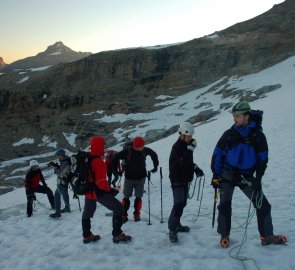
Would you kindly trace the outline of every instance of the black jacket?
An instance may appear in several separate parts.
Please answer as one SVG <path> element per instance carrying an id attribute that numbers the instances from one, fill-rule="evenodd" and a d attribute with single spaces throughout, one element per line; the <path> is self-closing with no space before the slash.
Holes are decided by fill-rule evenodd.
<path id="1" fill-rule="evenodd" d="M 171 183 L 172 184 L 187 184 L 187 183 L 192 181 L 193 180 L 194 168 L 193 155 L 193 151 L 187 149 L 188 144 L 184 141 L 183 141 L 179 138 L 173 146 L 170 154 L 169 161 L 169 175 Z"/>
<path id="2" fill-rule="evenodd" d="M 146 155 L 150 156 L 153 162 L 154 167 L 158 167 L 159 163 L 157 154 L 151 149 L 147 147 L 144 147 L 143 151 L 137 151 L 131 146 L 117 153 L 114 157 L 112 161 L 112 166 L 115 168 L 118 163 L 119 160 L 124 160 L 125 162 L 125 178 L 129 180 L 139 180 L 144 178 L 147 176 L 146 165 Z"/>

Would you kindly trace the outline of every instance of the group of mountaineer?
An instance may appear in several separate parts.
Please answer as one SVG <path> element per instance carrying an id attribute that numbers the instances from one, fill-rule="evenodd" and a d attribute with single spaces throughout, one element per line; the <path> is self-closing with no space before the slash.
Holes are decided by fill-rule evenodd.
<path id="1" fill-rule="evenodd" d="M 262 245 L 277 244 L 283 244 L 287 242 L 287 238 L 283 235 L 274 235 L 271 214 L 271 207 L 262 190 L 262 178 L 266 169 L 268 160 L 268 147 L 266 138 L 260 126 L 252 119 L 250 106 L 246 101 L 242 101 L 233 106 L 232 113 L 235 122 L 229 129 L 225 131 L 217 143 L 212 155 L 211 168 L 213 175 L 211 182 L 215 192 L 219 191 L 220 201 L 218 206 L 217 231 L 220 235 L 220 247 L 227 248 L 230 244 L 230 239 L 233 190 L 237 187 L 251 200 L 256 210 L 258 229 Z M 83 243 L 93 242 L 99 240 L 101 236 L 91 233 L 91 219 L 94 215 L 96 208 L 96 201 L 113 212 L 112 219 L 112 234 L 114 243 L 131 241 L 131 236 L 124 234 L 121 228 L 124 223 L 128 221 L 128 211 L 130 207 L 130 199 L 134 191 L 135 196 L 133 218 L 137 223 L 140 219 L 145 181 L 147 176 L 146 163 L 146 157 L 150 156 L 153 163 L 152 173 L 157 172 L 159 164 L 158 155 L 150 148 L 145 146 L 144 137 L 135 137 L 129 146 L 118 152 L 112 150 L 107 152 L 105 161 L 105 139 L 101 136 L 93 136 L 90 140 L 90 150 L 88 154 L 90 167 L 87 177 L 87 181 L 92 184 L 92 188 L 85 194 L 84 210 L 82 214 L 82 221 Z M 189 227 L 181 224 L 180 220 L 187 202 L 189 185 L 193 180 L 194 176 L 199 177 L 205 176 L 202 170 L 193 160 L 193 154 L 198 142 L 193 138 L 194 128 L 189 122 L 183 122 L 178 127 L 179 137 L 172 147 L 169 159 L 169 175 L 173 197 L 173 206 L 168 220 L 169 238 L 172 243 L 178 243 L 178 232 L 186 233 L 190 231 Z M 36 160 L 30 161 L 30 169 L 26 176 L 25 184 L 27 199 L 27 213 L 30 218 L 32 214 L 32 207 L 35 193 L 46 193 L 51 206 L 56 211 L 49 217 L 58 219 L 62 213 L 71 212 L 68 191 L 69 182 L 68 177 L 71 173 L 71 163 L 64 150 L 60 149 L 56 152 L 59 162 L 50 162 L 49 166 L 53 166 L 57 179 L 57 187 L 54 195 L 46 183 Z M 123 200 L 121 202 L 115 198 L 119 191 L 115 184 L 124 173 Z M 63 199 L 65 207 L 61 210 L 61 196 Z M 40 180 L 44 186 L 39 184 Z"/>

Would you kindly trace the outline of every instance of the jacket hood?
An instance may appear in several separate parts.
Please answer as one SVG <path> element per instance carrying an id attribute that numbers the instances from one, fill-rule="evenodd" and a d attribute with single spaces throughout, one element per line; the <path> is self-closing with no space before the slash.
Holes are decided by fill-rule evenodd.
<path id="1" fill-rule="evenodd" d="M 104 152 L 105 140 L 102 136 L 93 136 L 95 137 L 91 137 L 90 141 L 90 145 L 91 149 L 90 154 L 93 155 L 104 156 Z"/>

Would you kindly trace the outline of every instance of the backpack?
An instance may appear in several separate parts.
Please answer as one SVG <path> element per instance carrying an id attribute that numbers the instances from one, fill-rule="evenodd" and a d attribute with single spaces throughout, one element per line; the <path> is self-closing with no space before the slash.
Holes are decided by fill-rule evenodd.
<path id="1" fill-rule="evenodd" d="M 258 110 L 251 110 L 250 113 L 250 119 L 252 120 L 256 123 L 256 127 L 257 129 L 262 131 L 263 130 L 262 126 L 263 112 L 264 111 Z"/>
<path id="2" fill-rule="evenodd" d="M 93 183 L 89 183 L 88 178 L 89 170 L 91 170 L 91 162 L 95 157 L 90 158 L 89 154 L 87 152 L 83 151 L 79 151 L 79 152 L 71 157 L 71 171 L 72 177 L 71 182 L 70 182 L 74 193 L 78 195 L 84 195 L 89 192 L 95 189 L 95 184 Z"/>

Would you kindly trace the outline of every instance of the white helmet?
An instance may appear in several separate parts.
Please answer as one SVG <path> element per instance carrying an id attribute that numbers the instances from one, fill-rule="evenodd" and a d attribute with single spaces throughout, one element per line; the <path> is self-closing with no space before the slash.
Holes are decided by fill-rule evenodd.
<path id="1" fill-rule="evenodd" d="M 192 136 L 194 133 L 194 129 L 193 125 L 187 122 L 182 122 L 184 123 L 181 123 L 178 129 L 178 132 L 184 135 L 188 135 Z"/>
<path id="2" fill-rule="evenodd" d="M 39 166 L 39 163 L 35 160 L 31 160 L 30 163 L 30 167 L 37 166 Z"/>

